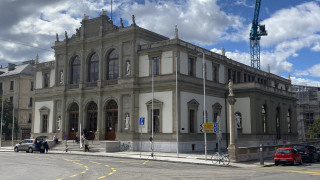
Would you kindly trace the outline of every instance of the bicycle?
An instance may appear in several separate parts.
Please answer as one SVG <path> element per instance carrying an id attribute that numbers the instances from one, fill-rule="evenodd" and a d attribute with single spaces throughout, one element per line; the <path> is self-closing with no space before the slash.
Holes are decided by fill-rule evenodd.
<path id="1" fill-rule="evenodd" d="M 129 144 L 127 144 L 123 143 L 122 145 L 121 143 L 120 150 L 121 151 L 128 151 L 130 148 Z"/>
<path id="2" fill-rule="evenodd" d="M 213 154 L 211 158 L 212 162 L 216 164 L 219 163 L 220 165 L 220 161 L 223 165 L 229 165 L 230 161 L 229 155 L 227 154 L 219 154 L 218 152 L 214 154 Z"/>

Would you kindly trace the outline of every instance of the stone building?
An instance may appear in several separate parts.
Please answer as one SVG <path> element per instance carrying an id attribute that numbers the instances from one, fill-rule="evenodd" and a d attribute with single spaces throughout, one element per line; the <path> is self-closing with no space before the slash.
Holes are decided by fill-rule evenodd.
<path id="1" fill-rule="evenodd" d="M 32 115 L 34 84 L 34 60 L 29 61 L 25 61 L 20 65 L 16 65 L 9 62 L 8 67 L 4 68 L 0 68 L 0 92 L 2 92 L 3 99 L 13 102 L 14 110 L 14 116 L 17 120 L 19 127 L 19 131 L 16 138 L 16 135 L 13 139 L 22 139 L 29 138 L 31 131 Z M 12 134 L 7 134 L 5 139 L 10 139 Z"/>
<path id="2" fill-rule="evenodd" d="M 33 136 L 46 135 L 51 137 L 55 134 L 62 138 L 72 139 L 84 129 L 95 134 L 95 138 L 99 140 L 114 140 L 129 143 L 131 149 L 138 150 L 140 143 L 140 132 L 142 132 L 142 151 L 150 151 L 149 137 L 153 137 L 155 151 L 175 152 L 178 138 L 179 149 L 183 152 L 200 151 L 204 150 L 204 140 L 200 125 L 204 122 L 218 122 L 222 137 L 222 143 L 225 148 L 228 143 L 228 121 L 227 104 L 228 82 L 230 78 L 233 82 L 233 90 L 237 101 L 234 110 L 238 121 L 237 134 L 237 145 L 242 146 L 254 146 L 260 143 L 275 144 L 281 139 L 292 142 L 297 140 L 296 116 L 296 101 L 291 92 L 291 81 L 270 73 L 255 69 L 230 59 L 224 56 L 179 39 L 177 27 L 175 31 L 175 38 L 171 39 L 135 25 L 134 16 L 131 25 L 127 27 L 114 25 L 104 11 L 99 17 L 91 19 L 85 16 L 75 34 L 70 37 L 65 32 L 65 40 L 59 41 L 59 35 L 53 47 L 55 54 L 55 60 L 48 62 L 37 64 L 36 71 L 34 120 L 32 130 Z M 217 138 L 216 134 L 208 134 L 208 149 L 216 148 Z M 205 79 L 206 94 L 204 107 L 203 74 L 203 54 L 205 58 Z M 139 118 L 144 118 L 144 126 L 140 127 Z"/>
<path id="3" fill-rule="evenodd" d="M 292 91 L 296 94 L 297 102 L 297 121 L 298 127 L 297 127 L 299 135 L 299 139 L 305 141 L 307 137 L 308 138 L 311 138 L 309 131 L 309 127 L 313 124 L 314 121 L 320 118 L 320 88 L 318 87 L 307 86 L 297 85 L 293 85 L 292 87 Z"/>

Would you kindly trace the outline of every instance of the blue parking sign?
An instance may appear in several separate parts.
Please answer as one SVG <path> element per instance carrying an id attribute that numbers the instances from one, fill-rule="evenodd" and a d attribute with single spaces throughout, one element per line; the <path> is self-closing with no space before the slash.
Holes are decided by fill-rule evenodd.
<path id="1" fill-rule="evenodd" d="M 140 123 L 140 125 L 144 125 L 145 119 L 144 117 L 140 117 L 139 125 Z"/>

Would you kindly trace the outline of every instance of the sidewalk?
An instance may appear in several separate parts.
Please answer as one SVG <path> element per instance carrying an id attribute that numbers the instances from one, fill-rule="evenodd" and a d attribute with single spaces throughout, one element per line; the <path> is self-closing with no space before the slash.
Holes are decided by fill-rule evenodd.
<path id="1" fill-rule="evenodd" d="M 103 152 L 94 152 L 72 151 L 67 151 L 69 152 L 53 150 L 51 152 L 50 149 L 48 153 L 53 154 L 59 154 L 82 155 L 93 156 L 110 157 L 123 158 L 138 159 L 147 160 L 160 161 L 180 163 L 197 164 L 201 165 L 224 166 L 222 163 L 220 164 L 213 163 L 211 160 L 211 155 L 207 154 L 207 160 L 205 160 L 205 155 L 201 154 L 179 154 L 178 158 L 176 153 L 170 153 L 154 152 L 154 157 L 150 157 L 151 152 L 142 152 L 140 157 L 140 152 L 134 152 L 130 151 L 118 152 L 109 153 Z M 230 164 L 226 167 L 240 167 L 244 168 L 255 167 L 266 167 L 273 166 L 274 164 L 273 159 L 268 158 L 264 160 L 264 165 L 260 165 L 260 161 L 236 162 L 238 163 L 230 162 Z M 1 147 L 0 152 L 13 152 L 13 151 L 12 147 Z"/>

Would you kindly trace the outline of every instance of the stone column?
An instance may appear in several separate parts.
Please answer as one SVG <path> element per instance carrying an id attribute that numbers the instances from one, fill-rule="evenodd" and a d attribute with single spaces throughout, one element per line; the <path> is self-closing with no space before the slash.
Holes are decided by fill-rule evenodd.
<path id="1" fill-rule="evenodd" d="M 79 105 L 78 103 L 79 107 L 79 118 L 78 116 L 79 120 L 79 128 L 80 126 L 80 122 L 81 124 L 81 129 L 79 129 L 79 137 L 81 137 L 80 134 L 80 132 L 83 133 L 82 130 L 86 128 L 86 124 L 84 122 L 84 115 L 83 110 L 84 112 L 83 107 L 84 107 L 83 104 L 83 99 L 81 95 L 79 98 Z"/>
<path id="2" fill-rule="evenodd" d="M 95 139 L 99 140 L 100 138 L 100 134 L 102 131 L 102 118 L 103 108 L 102 101 L 101 92 L 99 92 L 98 107 L 97 122 L 97 131 L 95 135 Z"/>
<path id="3" fill-rule="evenodd" d="M 231 161 L 233 162 L 237 162 L 239 161 L 238 156 L 238 150 L 235 141 L 235 126 L 234 109 L 234 105 L 236 101 L 235 97 L 234 96 L 232 87 L 233 89 L 233 84 L 231 80 L 229 80 L 229 94 L 227 99 L 229 104 L 229 117 L 230 121 L 229 123 L 230 139 L 230 143 L 228 147 L 228 153 Z"/>

